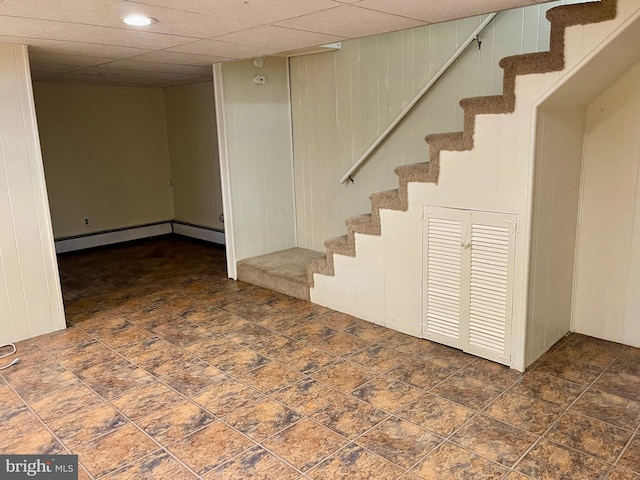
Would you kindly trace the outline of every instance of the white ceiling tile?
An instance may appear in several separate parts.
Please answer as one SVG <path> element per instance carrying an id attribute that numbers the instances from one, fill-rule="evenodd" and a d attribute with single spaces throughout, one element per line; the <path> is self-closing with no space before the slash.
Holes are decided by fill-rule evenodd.
<path id="1" fill-rule="evenodd" d="M 45 73 L 66 73 L 79 70 L 84 67 L 76 65 L 71 65 L 48 63 L 42 63 L 30 61 L 30 68 L 32 72 Z"/>
<path id="2" fill-rule="evenodd" d="M 215 40 L 202 40 L 191 43 L 182 45 L 168 49 L 169 51 L 194 54 L 234 58 L 245 58 L 263 55 L 267 52 L 263 46 L 245 45 Z"/>
<path id="3" fill-rule="evenodd" d="M 120 19 L 128 14 L 142 14 L 155 18 L 158 22 L 148 27 L 144 27 L 143 31 L 200 38 L 227 33 L 249 27 L 254 25 L 247 22 L 217 17 L 152 5 L 148 5 L 121 0 L 104 0 L 98 1 L 82 0 L 28 0 L 4 0 L 0 5 L 0 15 L 15 16 L 29 18 L 60 21 L 64 22 L 120 28 L 130 28 L 124 26 Z"/>
<path id="4" fill-rule="evenodd" d="M 166 48 L 189 42 L 191 38 L 124 29 L 76 24 L 54 21 L 4 16 L 0 15 L 0 31 L 3 35 L 81 42 L 150 49 L 155 48 Z"/>
<path id="5" fill-rule="evenodd" d="M 518 7 L 533 4 L 533 0 L 470 0 L 451 2 L 445 2 L 441 0 L 405 0 L 401 1 L 393 0 L 362 0 L 357 3 L 358 7 L 414 18 L 433 23 L 472 16 L 495 11 L 502 9 Z"/>
<path id="6" fill-rule="evenodd" d="M 225 18 L 248 22 L 257 25 L 270 23 L 334 7 L 340 4 L 331 0 L 197 0 L 140 0 L 136 3 L 160 6 L 211 15 L 220 18 Z"/>
<path id="7" fill-rule="evenodd" d="M 272 51 L 282 51 L 311 46 L 321 45 L 344 40 L 344 37 L 336 35 L 330 35 L 276 26 L 269 26 L 267 25 L 216 37 L 217 40 L 261 46 Z"/>
<path id="8" fill-rule="evenodd" d="M 210 65 L 205 66 L 201 66 L 178 64 L 147 62 L 132 60 L 116 60 L 108 63 L 104 63 L 100 66 L 104 68 L 113 68 L 131 70 L 144 70 L 158 72 L 175 73 L 179 73 L 191 75 L 206 76 L 212 76 L 212 69 Z"/>
<path id="9" fill-rule="evenodd" d="M 89 75 L 95 75 L 116 78 L 130 78 L 132 77 L 153 80 L 184 80 L 192 77 L 195 75 L 187 75 L 178 73 L 160 72 L 144 70 L 119 69 L 115 68 L 107 68 L 100 66 L 95 67 L 88 67 L 76 72 Z"/>
<path id="10" fill-rule="evenodd" d="M 394 31 L 423 25 L 425 23 L 417 20 L 347 5 L 343 5 L 336 8 L 291 19 L 280 22 L 277 25 L 299 29 L 336 35 L 351 38 L 359 38 L 383 31 Z"/>
<path id="11" fill-rule="evenodd" d="M 156 51 L 137 56 L 132 58 L 133 60 L 145 62 L 168 63 L 177 64 L 209 66 L 213 64 L 231 60 L 230 58 L 219 57 L 215 56 L 197 55 L 165 51 Z"/>
<path id="12" fill-rule="evenodd" d="M 151 50 L 128 47 L 95 44 L 82 42 L 73 42 L 24 37 L 0 36 L 0 43 L 9 43 L 30 46 L 29 51 L 34 52 L 73 55 L 98 56 L 117 59 L 145 53 Z"/>
<path id="13" fill-rule="evenodd" d="M 92 66 L 101 64 L 112 61 L 112 58 L 102 57 L 98 57 L 79 55 L 58 54 L 35 52 L 29 52 L 29 58 L 32 63 L 45 64 L 56 64 L 82 66 Z"/>

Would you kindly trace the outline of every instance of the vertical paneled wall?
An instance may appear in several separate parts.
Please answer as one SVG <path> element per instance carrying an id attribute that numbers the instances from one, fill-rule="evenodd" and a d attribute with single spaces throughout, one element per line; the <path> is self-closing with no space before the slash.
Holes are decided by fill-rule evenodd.
<path id="1" fill-rule="evenodd" d="M 497 63 L 505 56 L 548 49 L 549 24 L 545 16 L 547 8 L 567 2 L 554 2 L 541 5 L 501 12 L 481 35 L 481 49 L 476 43 L 472 44 L 356 175 L 354 184 L 339 185 L 339 179 L 433 76 L 481 22 L 482 16 L 344 42 L 340 51 L 290 59 L 293 121 L 296 203 L 299 246 L 323 251 L 324 239 L 344 234 L 344 221 L 347 217 L 370 211 L 369 195 L 374 192 L 397 187 L 397 179 L 393 171 L 396 165 L 426 161 L 429 152 L 423 137 L 430 133 L 461 130 L 463 120 L 458 101 L 469 96 L 500 94 L 502 90 L 502 72 Z"/>
<path id="2" fill-rule="evenodd" d="M 230 63 L 222 65 L 222 88 L 216 91 L 219 117 L 218 133 L 224 146 L 223 161 L 229 166 L 226 174 L 229 178 L 233 223 L 227 222 L 227 230 L 232 227 L 236 261 L 296 246 L 292 159 L 290 108 L 287 62 L 286 58 L 267 57 L 263 68 L 255 68 L 250 60 Z M 257 74 L 266 76 L 266 83 L 257 86 L 252 80 Z"/>
<path id="3" fill-rule="evenodd" d="M 558 110 L 539 109 L 534 179 L 530 269 L 529 274 L 529 295 L 527 335 L 527 365 L 537 358 L 569 331 L 572 305 L 575 249 L 585 117 L 585 107 Z"/>
<path id="4" fill-rule="evenodd" d="M 576 286 L 573 325 L 575 331 L 593 336 L 640 347 L 640 298 L 638 294 L 640 285 L 640 94 L 637 87 L 640 82 L 640 62 L 617 81 L 606 89 L 587 106 L 581 199 L 577 253 Z"/>
<path id="5" fill-rule="evenodd" d="M 196 84 L 166 88 L 164 92 L 169 150 L 171 161 L 171 174 L 173 189 L 173 200 L 176 220 L 202 226 L 220 229 L 224 229 L 224 223 L 220 221 L 219 217 L 223 210 L 220 183 L 219 161 L 216 128 L 213 85 L 210 81 Z"/>
<path id="6" fill-rule="evenodd" d="M 26 47 L 1 44 L 0 49 L 0 103 L 2 110 L 0 117 L 0 221 L 2 225 L 0 237 L 0 344 L 16 341 L 65 328 L 65 324 L 55 251 L 37 128 Z"/>

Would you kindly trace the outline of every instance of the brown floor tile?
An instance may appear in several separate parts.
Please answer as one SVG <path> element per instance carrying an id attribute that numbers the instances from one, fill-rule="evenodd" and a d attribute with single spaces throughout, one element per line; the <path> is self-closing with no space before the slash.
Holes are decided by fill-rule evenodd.
<path id="1" fill-rule="evenodd" d="M 277 355 L 274 351 L 270 352 L 271 357 L 304 374 L 309 375 L 322 369 L 338 362 L 341 358 L 310 344 L 302 344 L 298 343 L 299 347 L 289 352 L 283 352 L 283 355 Z"/>
<path id="2" fill-rule="evenodd" d="M 435 344 L 433 342 L 389 329 L 387 329 L 383 340 L 376 342 L 392 350 L 402 353 L 408 356 L 419 355 L 427 355 L 427 351 Z"/>
<path id="3" fill-rule="evenodd" d="M 445 365 L 438 363 L 426 358 L 415 358 L 406 361 L 401 365 L 386 373 L 385 376 L 401 381 L 422 389 L 429 389 L 440 383 L 459 369 L 453 365 Z"/>
<path id="4" fill-rule="evenodd" d="M 455 374 L 433 389 L 431 392 L 440 396 L 473 409 L 480 409 L 486 406 L 489 402 L 497 397 L 503 390 L 503 388 L 490 384 L 485 383 L 475 378 L 464 376 L 459 374 Z"/>
<path id="5" fill-rule="evenodd" d="M 633 429 L 640 425 L 640 399 L 635 401 L 622 397 L 604 392 L 591 388 L 584 393 L 572 407 L 574 411 L 615 425 L 622 428 Z"/>
<path id="6" fill-rule="evenodd" d="M 443 439 L 412 424 L 396 417 L 391 417 L 373 429 L 357 439 L 356 443 L 381 456 L 402 468 L 408 468 L 415 464 L 419 459 L 431 451 L 441 443 Z"/>
<path id="7" fill-rule="evenodd" d="M 218 467 L 204 477 L 207 480 L 294 480 L 300 477 L 300 473 L 270 453 L 260 446 L 256 446 L 247 450 L 232 460 Z"/>
<path id="8" fill-rule="evenodd" d="M 14 392 L 8 384 L 4 383 L 5 384 L 0 384 L 0 414 L 7 410 L 13 410 L 23 406 L 24 404 L 20 397 Z M 49 396 L 44 401 L 48 400 Z"/>
<path id="9" fill-rule="evenodd" d="M 307 378 L 293 385 L 287 387 L 271 395 L 271 397 L 304 415 L 309 415 L 324 407 L 331 405 L 336 394 L 343 395 L 330 387 L 313 379 Z"/>
<path id="10" fill-rule="evenodd" d="M 0 454 L 60 454 L 65 453 L 65 449 L 49 432 L 35 416 L 25 406 L 7 410 L 0 414 L 0 424 L 3 429 L 3 434 L 0 438 Z"/>
<path id="11" fill-rule="evenodd" d="M 573 448 L 611 463 L 615 461 L 617 457 L 631 437 L 632 433 L 606 423 L 580 415 L 569 410 L 547 434 L 546 438 L 560 444 Z"/>
<path id="12" fill-rule="evenodd" d="M 609 468 L 608 465 L 592 457 L 542 439 L 518 464 L 515 469 L 535 479 L 562 480 L 587 479 L 604 479 Z"/>
<path id="13" fill-rule="evenodd" d="M 236 349 L 237 345 L 232 342 L 228 339 L 220 335 L 209 335 L 201 338 L 189 345 L 186 350 L 201 359 L 207 361 L 218 358 L 220 356 Z"/>
<path id="14" fill-rule="evenodd" d="M 337 356 L 348 356 L 362 350 L 371 344 L 352 335 L 342 332 L 338 332 L 333 335 L 325 339 L 319 344 L 321 348 Z"/>
<path id="15" fill-rule="evenodd" d="M 377 480 L 395 480 L 403 471 L 398 467 L 376 455 L 367 451 L 361 447 L 351 444 L 330 457 L 314 468 L 309 474 L 314 480 L 332 480 L 337 479 L 362 480 L 369 480 L 373 478 Z"/>
<path id="16" fill-rule="evenodd" d="M 254 403 L 264 396 L 255 390 L 233 379 L 230 379 L 221 384 L 210 386 L 191 398 L 207 410 L 216 416 L 221 417 Z"/>
<path id="17" fill-rule="evenodd" d="M 478 479 L 487 480 L 497 480 L 502 479 L 508 470 L 499 464 L 492 462 L 456 445 L 445 442 L 413 469 L 415 473 L 425 480 L 474 480 Z"/>
<path id="18" fill-rule="evenodd" d="M 324 324 L 337 331 L 343 331 L 357 324 L 362 322 L 362 320 L 347 314 L 339 312 L 335 312 L 327 309 L 328 313 L 323 314 L 319 319 Z"/>
<path id="19" fill-rule="evenodd" d="M 47 422 L 47 424 L 57 437 L 65 443 L 69 448 L 74 448 L 102 435 L 110 432 L 128 423 L 128 420 L 109 405 L 104 402 L 99 404 L 74 412 L 73 416 L 65 415 L 60 415 L 60 417 Z"/>
<path id="20" fill-rule="evenodd" d="M 330 328 L 316 319 L 308 320 L 298 321 L 296 325 L 289 328 L 286 332 L 287 335 L 297 340 L 306 341 L 304 342 L 313 343 L 324 344 L 324 342 L 327 338 L 336 333 L 336 330 Z"/>
<path id="21" fill-rule="evenodd" d="M 539 399 L 552 403 L 561 407 L 567 407 L 581 393 L 583 389 L 580 385 L 550 376 L 538 374 L 534 372 L 527 375 L 509 390 L 521 395 Z"/>
<path id="22" fill-rule="evenodd" d="M 478 415 L 451 437 L 452 441 L 469 449 L 483 456 L 506 466 L 511 466 L 534 444 L 538 437 L 499 421 L 483 415 Z"/>
<path id="23" fill-rule="evenodd" d="M 259 391 L 265 394 L 269 394 L 303 379 L 305 376 L 276 362 L 271 362 L 263 366 L 258 368 L 247 373 L 241 374 L 237 376 L 238 379 Z"/>
<path id="24" fill-rule="evenodd" d="M 95 334 L 96 338 L 112 348 L 117 348 L 138 343 L 156 338 L 156 335 L 143 328 L 132 325 L 127 326 L 127 327 L 112 333 L 103 334 Z"/>
<path id="25" fill-rule="evenodd" d="M 404 363 L 407 359 L 407 355 L 379 345 L 371 345 L 365 349 L 348 357 L 348 360 L 352 362 L 380 373 L 384 373 L 397 367 Z"/>
<path id="26" fill-rule="evenodd" d="M 173 390 L 157 380 L 153 382 L 130 390 L 120 397 L 112 402 L 114 406 L 127 416 L 130 420 L 135 420 L 147 414 L 179 401 L 183 398 Z"/>
<path id="27" fill-rule="evenodd" d="M 168 450 L 197 473 L 201 475 L 224 463 L 255 444 L 234 430 L 220 422 L 215 422 L 169 446 Z"/>
<path id="28" fill-rule="evenodd" d="M 85 378 L 85 383 L 100 395 L 108 400 L 113 400 L 125 394 L 128 390 L 155 382 L 157 380 L 144 370 L 132 364 L 130 365 L 97 377 Z"/>
<path id="29" fill-rule="evenodd" d="M 492 403 L 483 413 L 497 419 L 509 424 L 539 435 L 545 432 L 552 423 L 559 418 L 563 410 L 561 408 L 547 402 L 530 397 L 522 396 L 509 391 Z"/>
<path id="30" fill-rule="evenodd" d="M 259 442 L 300 420 L 301 415 L 273 400 L 265 398 L 252 405 L 236 411 L 228 415 L 224 418 L 225 422 L 247 435 L 257 442 Z"/>
<path id="31" fill-rule="evenodd" d="M 373 427 L 388 416 L 388 414 L 372 406 L 347 395 L 336 392 L 336 394 L 331 398 L 332 403 L 324 406 L 313 413 L 310 417 L 325 426 L 348 438 L 353 439 Z"/>
<path id="32" fill-rule="evenodd" d="M 346 332 L 366 342 L 373 343 L 377 343 L 384 338 L 386 332 L 385 328 L 375 324 L 367 322 L 358 322 L 358 323 L 349 328 L 345 329 Z"/>
<path id="33" fill-rule="evenodd" d="M 623 348 L 621 345 L 587 336 L 576 334 L 572 334 L 556 351 L 564 357 L 587 363 L 601 367 L 605 367 L 611 363 L 621 352 Z"/>
<path id="34" fill-rule="evenodd" d="M 640 480 L 640 475 L 624 469 L 620 468 L 613 468 L 607 477 L 607 480 Z"/>
<path id="35" fill-rule="evenodd" d="M 103 478 L 106 480 L 125 480 L 156 479 L 188 480 L 197 478 L 193 474 L 164 450 L 160 450 L 135 462 L 120 470 L 111 474 Z"/>
<path id="36" fill-rule="evenodd" d="M 92 337 L 83 331 L 75 327 L 71 327 L 64 330 L 45 335 L 40 336 L 35 339 L 36 343 L 41 346 L 44 350 L 51 351 L 69 347 L 69 345 L 85 343 L 91 341 Z"/>
<path id="37" fill-rule="evenodd" d="M 135 423 L 158 442 L 162 445 L 167 445 L 197 430 L 214 421 L 215 417 L 202 409 L 197 405 L 185 400 L 179 400 L 168 405 L 152 410 L 145 415 L 137 419 Z"/>
<path id="38" fill-rule="evenodd" d="M 27 402 L 35 402 L 51 396 L 55 393 L 72 387 L 81 385 L 80 381 L 73 373 L 58 365 L 51 367 L 36 368 L 35 366 L 24 369 L 24 376 L 15 379 L 9 378 L 9 382 L 18 394 Z M 22 362 L 17 367 L 24 368 Z"/>
<path id="39" fill-rule="evenodd" d="M 223 371 L 233 374 L 238 374 L 250 371 L 266 364 L 270 361 L 268 358 L 259 354 L 252 350 L 245 347 L 238 346 L 238 347 L 217 357 L 208 360 L 211 364 Z"/>
<path id="40" fill-rule="evenodd" d="M 302 471 L 307 471 L 341 447 L 348 443 L 347 439 L 324 427 L 308 419 L 304 419 L 263 442 L 265 447 Z"/>
<path id="41" fill-rule="evenodd" d="M 357 365 L 347 361 L 343 361 L 325 368 L 311 375 L 316 379 L 346 393 L 350 392 L 377 376 L 378 375 Z"/>
<path id="42" fill-rule="evenodd" d="M 563 355 L 563 351 L 559 350 L 547 356 L 535 369 L 537 373 L 549 375 L 581 385 L 586 385 L 590 383 L 602 372 L 603 368 L 599 366 L 590 364 L 584 361 L 569 357 Z"/>
<path id="43" fill-rule="evenodd" d="M 611 366 L 608 370 L 623 372 L 636 376 L 640 376 L 640 348 L 636 348 L 628 346 L 623 351 L 619 357 Z"/>
<path id="44" fill-rule="evenodd" d="M 606 370 L 593 385 L 596 389 L 636 401 L 640 398 L 640 376 L 631 375 L 631 374 L 620 371 L 620 372 Z"/>
<path id="45" fill-rule="evenodd" d="M 167 323 L 163 323 L 160 325 L 151 329 L 153 333 L 161 337 L 170 343 L 180 347 L 186 347 L 203 338 L 212 333 L 204 327 L 194 324 L 182 319 Z"/>
<path id="46" fill-rule="evenodd" d="M 96 341 L 89 342 L 75 345 L 52 352 L 52 355 L 70 370 L 83 379 L 90 378 L 100 375 L 131 365 L 129 361 L 111 349 Z"/>
<path id="47" fill-rule="evenodd" d="M 174 345 L 159 337 L 155 337 L 145 341 L 129 346 L 118 349 L 118 352 L 127 358 L 132 362 L 140 366 L 153 366 L 157 369 L 170 360 L 174 360 L 177 358 L 184 360 L 184 368 L 194 365 L 200 361 L 197 358 L 189 354 L 182 349 Z M 162 374 L 159 372 L 154 370 L 154 374 Z"/>
<path id="48" fill-rule="evenodd" d="M 208 387 L 220 384 L 227 380 L 230 377 L 218 369 L 206 364 L 199 364 L 190 368 L 162 377 L 163 381 L 176 390 L 186 396 L 192 396 L 197 394 Z"/>
<path id="49" fill-rule="evenodd" d="M 427 394 L 397 411 L 396 415 L 443 437 L 447 437 L 469 420 L 476 413 L 467 408 L 430 394 Z"/>
<path id="50" fill-rule="evenodd" d="M 80 461 L 94 477 L 99 477 L 115 471 L 126 465 L 139 459 L 159 448 L 156 444 L 133 425 L 129 424 L 80 446 L 75 447 L 73 452 L 78 454 Z"/>
<path id="51" fill-rule="evenodd" d="M 640 474 L 640 435 L 636 434 L 635 438 L 633 439 L 628 447 L 621 457 L 618 463 L 619 466 L 633 471 Z"/>
<path id="52" fill-rule="evenodd" d="M 225 338 L 234 343 L 245 346 L 250 347 L 264 337 L 275 334 L 272 331 L 255 323 L 249 322 L 243 325 L 223 333 Z"/>
<path id="53" fill-rule="evenodd" d="M 485 383 L 494 385 L 498 387 L 506 388 L 512 385 L 523 376 L 523 374 L 508 367 L 484 359 L 478 358 L 462 369 L 458 374 L 477 379 Z"/>
<path id="54" fill-rule="evenodd" d="M 460 369 L 468 365 L 477 358 L 469 354 L 465 353 L 460 350 L 440 344 L 432 343 L 431 346 L 421 357 L 426 358 L 438 364 L 454 367 Z"/>
<path id="55" fill-rule="evenodd" d="M 352 392 L 352 395 L 357 398 L 389 412 L 393 412 L 405 405 L 414 401 L 425 393 L 421 390 L 396 380 L 391 380 L 383 377 L 379 377 L 363 385 Z"/>

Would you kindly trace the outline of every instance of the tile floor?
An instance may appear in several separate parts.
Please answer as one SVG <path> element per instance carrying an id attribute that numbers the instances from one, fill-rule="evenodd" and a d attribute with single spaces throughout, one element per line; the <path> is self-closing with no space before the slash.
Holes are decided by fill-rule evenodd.
<path id="1" fill-rule="evenodd" d="M 564 339 L 524 375 L 446 347 L 409 337 L 327 309 L 225 278 L 223 250 L 184 239 L 166 238 L 59 258 L 69 329 L 18 344 L 21 363 L 0 375 L 0 453 L 77 453 L 83 469 L 79 478 L 122 479 L 379 479 L 553 479 L 640 480 L 640 350 L 574 334 Z"/>

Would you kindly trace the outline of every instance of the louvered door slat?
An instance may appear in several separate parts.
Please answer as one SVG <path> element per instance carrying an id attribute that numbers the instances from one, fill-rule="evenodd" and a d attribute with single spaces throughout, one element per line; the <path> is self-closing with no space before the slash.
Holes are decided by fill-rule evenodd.
<path id="1" fill-rule="evenodd" d="M 470 281 L 471 291 L 469 307 L 469 349 L 475 347 L 490 351 L 500 358 L 505 357 L 505 341 L 509 324 L 509 268 L 510 250 L 512 242 L 510 228 L 506 225 L 502 227 L 498 226 L 473 223 L 471 227 L 471 258 Z"/>
<path id="2" fill-rule="evenodd" d="M 434 218 L 428 218 L 425 227 L 425 246 L 424 317 L 423 335 L 427 338 L 459 347 L 460 333 L 460 295 L 462 222 L 457 220 Z"/>

